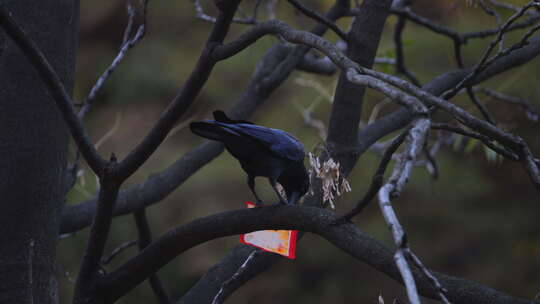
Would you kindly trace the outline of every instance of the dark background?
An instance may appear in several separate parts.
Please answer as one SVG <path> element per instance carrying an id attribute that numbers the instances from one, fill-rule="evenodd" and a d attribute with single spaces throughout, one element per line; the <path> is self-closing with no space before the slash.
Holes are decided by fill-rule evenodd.
<path id="1" fill-rule="evenodd" d="M 490 159 L 483 147 L 472 142 L 443 148 L 436 156 L 440 171 L 440 178 L 434 181 L 423 167 L 416 168 L 409 184 L 394 205 L 404 227 L 408 233 L 411 247 L 427 266 L 435 270 L 477 281 L 517 296 L 532 298 L 540 291 L 540 252 L 539 197 L 520 164 Z M 132 49 L 100 93 L 85 122 L 95 143 L 112 129 L 112 136 L 99 147 L 102 156 L 114 152 L 122 158 L 148 131 L 166 105 L 174 96 L 193 67 L 209 31 L 209 23 L 196 18 L 193 4 L 189 1 L 155 1 L 150 1 L 147 34 L 141 44 Z M 394 296 L 405 299 L 400 285 L 336 249 L 318 236 L 307 235 L 297 249 L 297 260 L 285 260 L 243 287 L 230 298 L 229 303 L 375 303 L 380 293 L 389 304 Z M 162 202 L 147 209 L 149 220 L 155 236 L 195 218 L 226 210 L 243 208 L 243 202 L 252 198 L 239 165 L 229 154 L 224 153 L 197 173 Z M 81 37 L 78 55 L 75 100 L 84 98 L 95 81 L 117 54 L 127 18 L 124 1 L 103 1 L 98 5 L 90 1 L 81 1 Z M 305 145 L 307 151 L 312 151 L 321 140 L 316 131 L 303 122 L 301 110 L 313 104 L 315 117 L 327 125 L 331 102 L 311 87 L 300 85 L 298 79 L 312 81 L 332 95 L 337 76 L 316 76 L 296 71 L 250 119 L 259 124 L 284 129 L 296 135 Z M 213 109 L 227 109 L 242 93 L 259 58 L 278 39 L 267 37 L 233 58 L 219 63 L 195 104 L 184 120 L 207 118 Z M 406 62 L 423 83 L 444 72 L 456 68 L 451 41 L 408 22 L 404 34 Z M 158 273 L 172 297 L 180 297 L 210 267 L 238 242 L 238 237 L 229 237 L 208 243 L 186 252 Z M 465 5 L 465 1 L 417 1 L 413 7 L 416 12 L 460 31 L 473 31 L 497 26 L 494 20 L 477 7 Z M 484 86 L 528 99 L 540 108 L 540 60 L 490 79 Z M 184 127 L 175 132 L 127 183 L 126 187 L 144 180 L 148 175 L 161 170 L 202 141 Z M 515 106 L 483 98 L 499 123 L 507 130 L 524 137 L 536 155 L 540 155 L 539 124 L 526 119 L 526 115 Z M 61 299 L 68 304 L 73 287 L 68 277 L 76 277 L 87 234 L 86 230 L 59 242 Z M 337 200 L 337 212 L 346 212 L 362 196 L 370 181 L 379 157 L 376 153 L 368 152 L 361 157 L 349 180 L 353 190 Z M 355 219 L 361 228 L 392 247 L 391 236 L 375 203 Z M 123 216 L 114 219 L 107 253 L 125 241 L 137 239 L 132 216 Z M 96 193 L 96 180 L 91 171 L 86 169 L 69 195 L 69 203 L 73 204 L 90 198 Z M 283 2 L 277 2 L 277 17 L 299 28 L 308 28 L 314 23 Z M 388 20 L 378 54 L 385 57 L 394 57 L 392 34 L 397 17 L 391 16 Z M 145 282 L 118 303 L 155 303 L 155 298 Z M 464 51 L 466 65 L 474 65 L 490 40 L 470 40 Z M 362 121 L 367 121 L 374 105 L 384 98 L 369 90 Z M 265 180 L 259 179 L 257 188 L 265 199 L 273 199 L 273 192 Z M 333 1 L 307 1 L 306 5 L 323 12 Z M 465 95 L 459 95 L 453 101 L 478 115 Z M 135 254 L 134 246 L 114 260 L 120 262 Z M 244 25 L 234 25 L 228 39 L 248 28 Z M 523 31 L 506 37 L 506 45 L 516 40 Z M 376 65 L 377 70 L 393 72 L 392 66 Z M 351 20 L 346 17 L 338 23 L 345 30 Z M 213 13 L 212 4 L 202 1 L 208 13 Z M 396 106 L 389 105 L 382 108 L 382 113 L 391 112 Z M 247 13 L 253 1 L 244 1 L 243 5 Z M 331 33 L 325 37 L 335 42 L 336 36 Z M 442 115 L 436 119 L 444 122 L 446 117 Z"/>

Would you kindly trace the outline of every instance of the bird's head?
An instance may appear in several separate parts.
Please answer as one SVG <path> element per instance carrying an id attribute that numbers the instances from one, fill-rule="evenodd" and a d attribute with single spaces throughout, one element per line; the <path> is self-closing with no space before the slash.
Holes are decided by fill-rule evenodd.
<path id="1" fill-rule="evenodd" d="M 309 176 L 303 162 L 297 162 L 286 169 L 278 179 L 278 181 L 283 187 L 287 196 L 288 204 L 296 204 L 300 198 L 306 194 L 309 189 L 310 185 Z"/>

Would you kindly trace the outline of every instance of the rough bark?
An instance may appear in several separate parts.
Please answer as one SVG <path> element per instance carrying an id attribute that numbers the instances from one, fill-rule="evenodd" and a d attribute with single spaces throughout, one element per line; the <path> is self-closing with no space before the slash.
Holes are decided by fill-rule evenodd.
<path id="1" fill-rule="evenodd" d="M 0 32 L 0 131 L 0 192 L 2 196 L 2 211 L 0 215 L 0 303 L 58 303 L 58 291 L 55 271 L 57 238 L 64 193 L 64 175 L 66 164 L 69 137 L 65 123 L 37 73 L 18 48 L 4 33 Z M 75 52 L 77 43 L 79 10 L 78 1 L 60 1 L 44 0 L 40 1 L 20 0 L 5 5 L 31 38 L 39 45 L 71 93 L 74 80 Z"/>

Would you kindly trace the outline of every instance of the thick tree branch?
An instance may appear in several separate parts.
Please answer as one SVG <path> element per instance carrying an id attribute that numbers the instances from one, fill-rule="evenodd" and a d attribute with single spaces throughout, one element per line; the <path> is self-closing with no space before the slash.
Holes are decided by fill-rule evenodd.
<path id="1" fill-rule="evenodd" d="M 296 229 L 311 232 L 322 236 L 337 247 L 382 272 L 399 281 L 399 274 L 392 257 L 392 253 L 377 241 L 370 237 L 353 224 L 331 225 L 339 218 L 331 212 L 320 208 L 296 206 L 269 206 L 267 207 L 230 211 L 198 219 L 168 232 L 149 246 L 125 265 L 106 276 L 102 282 L 99 292 L 104 295 L 106 300 L 111 301 L 117 299 L 128 290 L 145 280 L 148 275 L 155 272 L 179 254 L 199 244 L 207 242 L 213 239 L 253 231 L 269 229 Z M 435 275 L 448 290 L 449 299 L 453 303 L 498 304 L 521 303 L 525 304 L 538 303 L 530 300 L 516 298 L 474 282 L 435 273 Z M 431 283 L 418 269 L 414 269 L 413 273 L 418 283 L 418 288 L 422 295 L 432 298 L 436 298 L 437 294 Z"/>
<path id="2" fill-rule="evenodd" d="M 117 203 L 114 212 L 115 216 L 130 214 L 160 201 L 172 192 L 180 185 L 203 166 L 219 155 L 223 150 L 223 145 L 216 143 L 206 142 L 187 153 L 166 169 L 161 172 L 151 175 L 143 182 L 119 192 Z M 97 206 L 97 197 L 88 201 L 74 205 L 66 205 L 62 213 L 62 222 L 60 226 L 61 233 L 67 233 L 76 231 L 87 227 L 91 222 L 96 212 Z"/>
<path id="3" fill-rule="evenodd" d="M 214 66 L 219 61 L 212 57 L 213 48 L 222 43 L 229 29 L 230 24 L 234 16 L 240 0 L 235 0 L 225 3 L 217 2 L 220 10 L 220 13 L 198 61 L 190 76 L 178 94 L 164 111 L 158 121 L 142 141 L 128 154 L 124 160 L 119 163 L 118 168 L 119 179 L 124 180 L 139 168 L 151 155 L 163 141 L 178 119 L 185 113 L 196 97 L 206 82 Z"/>
<path id="4" fill-rule="evenodd" d="M 366 84 L 351 83 L 346 70 L 342 69 L 335 93 L 328 125 L 328 136 L 326 144 L 332 158 L 340 164 L 340 171 L 345 177 L 353 169 L 359 157 L 358 153 L 340 153 L 348 147 L 357 145 L 357 133 L 362 111 Z M 371 68 L 374 62 L 384 26 L 393 1 L 368 0 L 361 4 L 351 26 L 349 33 L 350 38 L 346 52 L 348 58 L 360 66 L 367 68 Z"/>
<path id="5" fill-rule="evenodd" d="M 75 286 L 74 303 L 79 304 L 87 303 L 91 299 L 96 297 L 94 293 L 96 285 L 100 277 L 101 262 L 112 219 L 112 215 L 116 201 L 120 184 L 118 183 L 114 174 L 117 165 L 115 156 L 113 155 L 109 163 L 104 167 L 102 175 L 100 177 L 100 186 L 98 202 L 98 208 L 92 224 L 86 247 Z"/>

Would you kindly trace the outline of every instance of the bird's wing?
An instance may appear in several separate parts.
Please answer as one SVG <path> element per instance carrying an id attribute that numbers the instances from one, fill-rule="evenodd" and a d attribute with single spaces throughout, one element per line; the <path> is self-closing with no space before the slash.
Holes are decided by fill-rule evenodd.
<path id="1" fill-rule="evenodd" d="M 250 138 L 260 143 L 269 148 L 271 152 L 280 157 L 296 161 L 302 161 L 304 158 L 304 148 L 303 144 L 287 132 L 281 130 L 250 124 L 238 123 L 240 124 L 221 124 L 226 128 L 232 129 L 235 132 Z"/>

